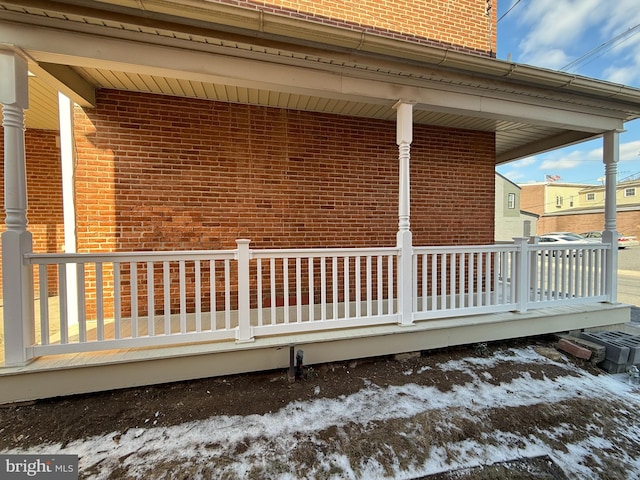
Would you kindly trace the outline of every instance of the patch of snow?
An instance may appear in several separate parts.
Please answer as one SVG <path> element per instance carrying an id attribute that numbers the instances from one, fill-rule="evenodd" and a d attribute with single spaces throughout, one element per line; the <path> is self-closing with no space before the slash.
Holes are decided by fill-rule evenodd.
<path id="1" fill-rule="evenodd" d="M 287 462 L 287 456 L 300 436 L 322 444 L 316 434 L 333 426 L 341 427 L 351 423 L 365 427 L 373 422 L 408 418 L 424 412 L 434 412 L 445 423 L 449 412 L 473 418 L 475 413 L 490 408 L 513 407 L 560 402 L 573 398 L 597 398 L 614 396 L 624 400 L 630 410 L 640 410 L 640 401 L 632 386 L 615 376 L 605 375 L 595 376 L 564 363 L 558 364 L 572 372 L 573 376 L 561 376 L 555 379 L 536 379 L 527 374 L 498 385 L 486 382 L 493 378 L 488 372 L 476 372 L 477 367 L 489 367 L 499 362 L 528 363 L 556 363 L 535 353 L 531 347 L 498 353 L 488 358 L 472 358 L 444 363 L 438 367 L 445 371 L 464 371 L 471 379 L 467 384 L 454 386 L 449 392 L 441 392 L 437 388 L 410 383 L 382 388 L 368 381 L 363 389 L 353 394 L 332 399 L 322 398 L 293 402 L 276 412 L 259 415 L 237 416 L 217 416 L 204 420 L 166 427 L 139 428 L 73 441 L 63 446 L 59 444 L 2 452 L 6 454 L 21 453 L 79 454 L 81 470 L 92 466 L 100 472 L 95 478 L 106 478 L 112 469 L 122 464 L 128 467 L 131 474 L 144 476 L 147 467 L 165 459 L 209 458 L 234 451 L 236 445 L 243 444 L 249 446 L 239 458 L 232 467 L 238 477 L 246 477 L 252 461 L 259 457 L 264 462 Z M 593 426 L 590 437 L 578 443 L 565 445 L 565 450 L 553 450 L 539 438 L 498 431 L 486 435 L 482 442 L 467 440 L 432 447 L 425 463 L 401 471 L 398 465 L 394 467 L 396 478 L 408 478 L 460 468 L 491 464 L 516 458 L 549 455 L 561 468 L 579 478 L 589 478 L 594 475 L 583 459 L 592 457 L 592 451 L 614 448 L 599 427 Z M 337 453 L 327 453 L 322 456 L 321 464 L 341 469 L 340 478 L 388 478 L 379 462 L 370 459 L 364 462 L 356 474 L 347 456 Z M 571 426 L 563 424 L 546 433 L 547 438 L 561 439 Z M 629 478 L 640 478 L 640 459 L 625 458 L 636 469 L 629 472 Z M 630 439 L 637 437 L 637 425 L 621 426 L 622 430 Z M 285 480 L 296 478 L 286 471 L 272 477 Z M 314 394 L 320 395 L 320 387 L 316 387 Z"/>

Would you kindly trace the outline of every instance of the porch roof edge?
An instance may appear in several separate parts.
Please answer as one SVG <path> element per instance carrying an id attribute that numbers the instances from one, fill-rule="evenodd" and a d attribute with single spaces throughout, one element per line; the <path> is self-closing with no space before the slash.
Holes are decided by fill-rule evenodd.
<path id="1" fill-rule="evenodd" d="M 517 63 L 432 45 L 393 38 L 357 29 L 350 29 L 337 25 L 331 25 L 228 4 L 190 0 L 100 0 L 92 2 L 90 8 L 85 1 L 71 0 L 61 0 L 54 2 L 46 2 L 49 7 L 58 11 L 102 14 L 108 17 L 116 16 L 122 20 L 124 16 L 141 21 L 146 25 L 158 21 L 170 22 L 188 28 L 201 27 L 219 30 L 229 35 L 240 35 L 263 41 L 274 41 L 347 53 L 351 52 L 388 58 L 405 63 L 416 64 L 508 82 L 574 94 L 611 102 L 624 103 L 628 113 L 625 121 L 640 118 L 640 89 L 603 80 Z M 35 0 L 10 0 L 2 3 L 25 6 L 42 7 L 42 2 Z"/>
<path id="2" fill-rule="evenodd" d="M 259 10 L 254 11 L 243 7 L 226 4 L 206 2 L 207 10 L 221 14 L 217 19 L 232 19 L 237 22 L 241 15 L 245 21 L 239 26 L 261 36 L 272 35 L 282 38 L 319 42 L 322 47 L 332 46 L 359 52 L 386 56 L 405 61 L 413 61 L 455 71 L 517 82 L 537 87 L 543 87 L 610 100 L 637 103 L 639 111 L 633 118 L 640 118 L 640 88 L 633 87 L 579 75 L 492 58 L 453 49 L 400 40 L 364 31 L 352 30 L 333 25 L 318 23 Z M 153 11 L 183 17 L 187 15 L 198 15 L 196 7 L 204 3 L 191 0 L 100 0 L 101 3 L 129 6 L 138 9 L 143 5 L 146 12 Z M 233 26 L 231 20 L 226 26 Z"/>

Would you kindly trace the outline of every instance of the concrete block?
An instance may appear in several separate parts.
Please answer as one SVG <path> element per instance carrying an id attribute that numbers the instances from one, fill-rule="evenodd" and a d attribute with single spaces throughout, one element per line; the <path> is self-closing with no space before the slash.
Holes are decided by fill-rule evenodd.
<path id="1" fill-rule="evenodd" d="M 612 332 L 595 332 L 593 333 L 582 333 L 580 338 L 605 346 L 606 350 L 605 359 L 617 364 L 627 364 L 630 350 L 628 346 L 621 345 L 613 339 L 606 336 L 602 338 L 602 334 L 607 334 Z"/>
<path id="2" fill-rule="evenodd" d="M 563 338 L 558 341 L 556 348 L 559 350 L 568 353 L 573 356 L 581 359 L 588 360 L 591 358 L 592 354 L 591 350 L 581 346 L 567 339 Z"/>
<path id="3" fill-rule="evenodd" d="M 636 364 L 640 363 L 640 336 L 636 336 L 622 331 L 604 331 L 602 332 L 596 332 L 591 334 L 607 342 L 608 345 L 612 345 L 620 347 L 629 347 L 629 356 L 626 363 L 632 364 Z"/>
<path id="4" fill-rule="evenodd" d="M 627 339 L 633 337 L 633 336 L 622 331 L 601 331 L 599 332 L 591 332 L 591 334 L 601 339 L 613 342 Z"/>
<path id="5" fill-rule="evenodd" d="M 612 362 L 610 360 L 606 360 L 598 366 L 610 374 L 624 373 L 627 371 L 628 365 L 625 363 L 623 364 Z"/>
<path id="6" fill-rule="evenodd" d="M 624 334 L 617 340 L 619 344 L 624 346 L 628 346 L 630 350 L 628 362 L 630 364 L 640 364 L 640 336 L 635 336 L 624 332 L 620 332 Z"/>

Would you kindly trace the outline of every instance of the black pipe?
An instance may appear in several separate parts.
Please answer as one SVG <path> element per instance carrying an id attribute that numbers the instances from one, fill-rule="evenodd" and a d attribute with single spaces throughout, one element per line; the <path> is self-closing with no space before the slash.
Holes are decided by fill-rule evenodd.
<path id="1" fill-rule="evenodd" d="M 298 350 L 296 354 L 295 380 L 299 380 L 303 379 L 304 375 L 303 366 L 303 357 L 304 353 L 302 350 Z"/>
<path id="2" fill-rule="evenodd" d="M 296 373 L 294 361 L 294 350 L 295 346 L 294 345 L 290 345 L 289 358 L 290 356 L 290 363 L 288 373 L 288 380 L 291 384 L 292 383 L 296 380 Z"/>

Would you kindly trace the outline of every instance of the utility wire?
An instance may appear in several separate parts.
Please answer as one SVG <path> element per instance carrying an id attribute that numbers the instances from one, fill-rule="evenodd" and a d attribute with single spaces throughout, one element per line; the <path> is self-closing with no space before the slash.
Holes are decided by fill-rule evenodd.
<path id="1" fill-rule="evenodd" d="M 591 57 L 599 53 L 603 54 L 605 50 L 609 49 L 629 39 L 633 35 L 640 33 L 640 24 L 637 24 L 600 45 L 584 54 L 563 67 L 559 70 L 568 70 L 575 67 Z"/>
<path id="2" fill-rule="evenodd" d="M 622 182 L 635 180 L 639 178 L 640 178 L 640 172 L 636 172 L 636 173 L 629 175 L 618 180 L 618 183 L 622 183 Z"/>
<path id="3" fill-rule="evenodd" d="M 496 21 L 499 22 L 518 5 L 521 1 L 522 0 L 517 0 L 501 17 Z"/>

